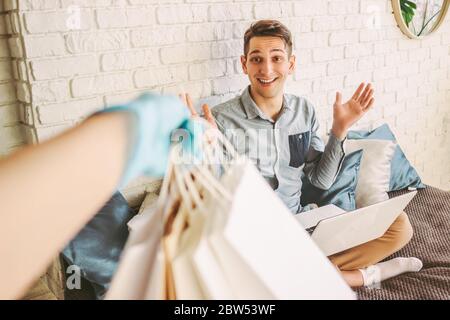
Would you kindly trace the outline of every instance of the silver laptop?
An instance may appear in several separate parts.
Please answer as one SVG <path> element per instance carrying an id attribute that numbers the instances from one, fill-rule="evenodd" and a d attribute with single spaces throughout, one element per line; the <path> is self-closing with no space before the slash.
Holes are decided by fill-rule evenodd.
<path id="1" fill-rule="evenodd" d="M 333 205 L 328 205 L 323 207 L 295 215 L 296 218 L 310 234 L 312 238 L 327 257 L 334 254 L 378 238 L 382 236 L 387 230 L 416 194 L 417 190 L 376 204 L 361 208 L 353 211 L 347 212 Z"/>

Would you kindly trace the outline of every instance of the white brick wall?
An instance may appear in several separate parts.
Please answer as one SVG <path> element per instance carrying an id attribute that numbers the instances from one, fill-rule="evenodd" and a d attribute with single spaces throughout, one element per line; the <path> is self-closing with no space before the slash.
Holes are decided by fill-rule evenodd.
<path id="1" fill-rule="evenodd" d="M 176 93 L 186 89 L 196 97 L 215 104 L 237 94 L 248 82 L 240 69 L 239 59 L 242 49 L 244 31 L 253 20 L 263 18 L 278 18 L 290 27 L 295 38 L 294 49 L 298 59 L 298 69 L 287 87 L 289 92 L 306 96 L 315 103 L 320 118 L 322 134 L 330 128 L 332 118 L 331 109 L 336 90 L 341 90 L 347 98 L 361 81 L 373 81 L 376 91 L 376 104 L 374 109 L 356 128 L 370 128 L 386 122 L 394 129 L 407 156 L 416 167 L 426 183 L 450 190 L 450 13 L 438 32 L 422 40 L 408 40 L 396 26 L 390 2 L 385 0 L 318 0 L 312 1 L 196 0 L 5 0 L 4 7 L 20 10 L 10 14 L 11 28 L 21 32 L 9 41 L 13 56 L 17 57 L 18 97 L 24 104 L 21 119 L 30 129 L 25 134 L 41 140 L 72 125 L 87 114 L 106 104 L 121 103 L 146 90 L 163 93 Z M 3 36 L 0 40 L 0 57 L 7 55 L 5 40 Z M 0 64 L 0 79 L 8 77 L 7 64 Z M 0 92 L 6 92 L 9 84 L 0 83 Z M 15 99 L 7 94 L 4 99 Z"/>
<path id="2" fill-rule="evenodd" d="M 11 33 L 12 29 L 8 10 L 14 8 L 8 7 L 7 3 L 0 4 L 0 157 L 10 153 L 15 149 L 23 145 L 24 141 L 21 128 L 19 115 L 20 109 L 16 94 L 14 66 L 15 62 L 12 58 L 11 51 L 9 47 L 9 42 L 11 38 Z"/>

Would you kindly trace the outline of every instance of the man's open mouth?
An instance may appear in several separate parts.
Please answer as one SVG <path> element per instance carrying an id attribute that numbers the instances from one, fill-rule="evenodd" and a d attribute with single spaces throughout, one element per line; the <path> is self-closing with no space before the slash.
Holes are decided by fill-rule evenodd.
<path id="1" fill-rule="evenodd" d="M 272 83 L 276 81 L 279 78 L 275 78 L 267 79 L 257 78 L 258 81 L 262 84 L 267 85 Z"/>

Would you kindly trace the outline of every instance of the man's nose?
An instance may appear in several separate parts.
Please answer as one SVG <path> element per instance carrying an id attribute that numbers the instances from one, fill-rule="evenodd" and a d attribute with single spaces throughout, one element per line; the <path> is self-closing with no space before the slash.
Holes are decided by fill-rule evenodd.
<path id="1" fill-rule="evenodd" d="M 272 62 L 269 60 L 267 60 L 261 64 L 260 73 L 264 75 L 268 75 L 272 74 L 273 68 Z"/>

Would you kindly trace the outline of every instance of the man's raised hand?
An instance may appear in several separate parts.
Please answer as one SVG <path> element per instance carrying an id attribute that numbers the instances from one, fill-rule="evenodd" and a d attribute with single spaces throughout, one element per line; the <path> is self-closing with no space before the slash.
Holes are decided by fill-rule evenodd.
<path id="1" fill-rule="evenodd" d="M 333 126 L 332 130 L 334 135 L 342 140 L 346 136 L 347 130 L 370 110 L 374 102 L 373 93 L 374 91 L 370 83 L 366 86 L 365 83 L 361 83 L 350 100 L 342 104 L 342 96 L 340 92 L 336 92 L 336 100 L 333 109 Z"/>
<path id="2" fill-rule="evenodd" d="M 180 98 L 183 102 L 188 108 L 191 114 L 194 118 L 199 116 L 198 112 L 195 110 L 194 105 L 192 99 L 188 93 L 184 93 L 179 95 Z M 217 129 L 217 125 L 215 120 L 208 105 L 203 103 L 202 108 L 204 115 L 204 117 L 207 121 L 212 127 Z"/>

